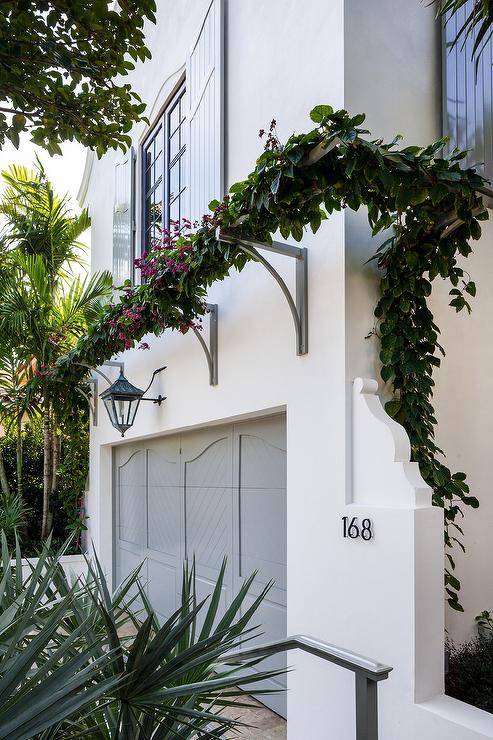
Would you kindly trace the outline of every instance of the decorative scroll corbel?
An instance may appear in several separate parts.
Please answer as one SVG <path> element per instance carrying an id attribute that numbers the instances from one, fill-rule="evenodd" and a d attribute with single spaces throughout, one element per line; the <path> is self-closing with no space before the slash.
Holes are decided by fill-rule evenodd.
<path id="1" fill-rule="evenodd" d="M 206 356 L 209 370 L 209 384 L 213 386 L 218 384 L 218 304 L 207 304 L 209 319 L 209 340 L 208 344 L 204 339 L 200 330 L 192 326 L 194 332 L 202 347 Z"/>
<path id="2" fill-rule="evenodd" d="M 307 249 L 290 245 L 275 241 L 270 244 L 237 236 L 224 230 L 220 230 L 218 238 L 223 242 L 237 245 L 244 252 L 263 265 L 274 278 L 280 287 L 288 303 L 294 321 L 296 334 L 296 351 L 299 356 L 308 353 L 308 284 L 307 261 Z M 290 291 L 285 282 L 274 267 L 258 250 L 268 251 L 290 257 L 296 260 L 296 285 L 295 300 L 292 296 Z"/>

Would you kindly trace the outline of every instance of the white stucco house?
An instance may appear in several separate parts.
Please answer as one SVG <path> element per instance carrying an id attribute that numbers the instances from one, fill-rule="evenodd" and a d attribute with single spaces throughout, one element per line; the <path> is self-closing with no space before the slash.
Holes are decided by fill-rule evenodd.
<path id="1" fill-rule="evenodd" d="M 169 333 L 147 339 L 151 349 L 127 351 L 118 358 L 129 381 L 145 389 L 155 369 L 166 366 L 153 382 L 152 395 L 167 396 L 163 404 L 141 404 L 134 423 L 122 440 L 101 407 L 91 434 L 90 482 L 86 500 L 89 534 L 115 584 L 143 559 L 151 602 L 163 617 L 176 607 L 183 559 L 195 554 L 200 590 L 207 593 L 226 554 L 229 565 L 225 605 L 244 576 L 258 568 L 252 598 L 270 578 L 276 582 L 260 612 L 265 641 L 302 633 L 369 657 L 394 669 L 379 687 L 379 737 L 388 740 L 476 740 L 493 737 L 493 717 L 443 694 L 444 633 L 459 641 L 474 633 L 474 615 L 493 606 L 493 557 L 488 536 L 493 520 L 489 458 L 493 410 L 487 371 L 493 359 L 492 292 L 493 254 L 488 248 L 493 232 L 488 224 L 467 268 L 480 284 L 471 317 L 451 313 L 446 290 L 432 300 L 448 356 L 437 376 L 438 437 L 452 464 L 468 472 L 481 509 L 468 512 L 464 524 L 467 556 L 457 557 L 465 612 L 461 615 L 443 607 L 443 518 L 411 457 L 406 433 L 382 409 L 377 342 L 365 338 L 372 326 L 378 279 L 367 261 L 378 245 L 370 236 L 365 213 L 334 213 L 315 236 L 309 232 L 296 248 L 263 253 L 288 288 L 286 296 L 264 265 L 253 263 L 209 290 L 208 302 L 216 308 L 200 335 Z M 146 103 L 150 125 L 134 127 L 132 150 L 125 155 L 110 153 L 98 161 L 89 153 L 79 198 L 92 217 L 92 270 L 111 269 L 118 285 L 126 278 L 139 280 L 132 263 L 159 228 L 182 216 L 202 216 L 212 198 L 221 198 L 233 182 L 245 178 L 263 147 L 257 133 L 275 117 L 280 140 L 309 126 L 308 111 L 320 102 L 366 114 L 371 134 L 389 139 L 400 132 L 408 143 L 426 144 L 446 133 L 493 170 L 491 50 L 487 50 L 477 83 L 466 51 L 447 54 L 445 38 L 431 8 L 416 0 L 270 0 L 158 0 L 157 24 L 146 31 L 153 58 L 131 74 L 130 81 Z M 353 673 L 298 651 L 289 656 L 288 694 L 268 699 L 274 710 L 286 716 L 289 740 L 349 739 L 355 737 L 355 694 Z M 344 538 L 344 526 L 354 518 L 371 532 L 371 538 Z M 105 366 L 104 372 L 114 381 L 118 369 Z M 269 664 L 283 665 L 279 655 Z"/>

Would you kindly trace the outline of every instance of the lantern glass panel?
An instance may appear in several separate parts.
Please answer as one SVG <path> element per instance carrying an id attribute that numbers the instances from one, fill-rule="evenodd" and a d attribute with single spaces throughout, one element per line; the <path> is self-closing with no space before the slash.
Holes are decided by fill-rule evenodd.
<path id="1" fill-rule="evenodd" d="M 127 381 L 121 371 L 118 379 L 105 391 L 100 396 L 104 403 L 112 425 L 121 432 L 122 437 L 133 424 L 140 402 L 144 392 Z"/>

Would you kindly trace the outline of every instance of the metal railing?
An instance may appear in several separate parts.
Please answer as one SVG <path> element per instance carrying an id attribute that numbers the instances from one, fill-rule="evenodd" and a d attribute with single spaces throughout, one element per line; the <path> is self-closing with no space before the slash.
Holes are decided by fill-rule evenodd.
<path id="1" fill-rule="evenodd" d="M 238 660 L 265 657 L 290 650 L 299 649 L 355 673 L 356 723 L 356 740 L 378 740 L 378 697 L 377 692 L 378 682 L 387 679 L 392 667 L 381 664 L 363 656 L 307 636 L 297 635 L 280 640 L 244 649 L 230 655 L 232 660 Z"/>

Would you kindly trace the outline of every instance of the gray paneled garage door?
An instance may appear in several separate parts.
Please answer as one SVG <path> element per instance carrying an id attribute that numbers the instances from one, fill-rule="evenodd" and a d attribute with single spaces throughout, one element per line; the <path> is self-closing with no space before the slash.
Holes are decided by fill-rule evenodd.
<path id="1" fill-rule="evenodd" d="M 165 437 L 144 443 L 126 445 L 115 448 L 115 578 L 118 583 L 137 565 L 145 561 L 143 574 L 151 601 L 163 620 L 179 606 L 183 559 L 195 556 L 199 597 L 211 593 L 225 553 L 228 557 L 228 570 L 223 593 L 223 609 L 228 605 L 243 579 L 254 570 L 259 571 L 245 608 L 269 580 L 276 582 L 257 616 L 263 630 L 261 642 L 284 636 L 286 632 L 286 436 L 284 415 L 233 425 L 219 426 L 190 433 Z M 263 701 L 285 716 L 285 696 L 273 696 Z M 285 657 L 279 656 L 264 662 L 262 669 L 285 665 Z"/>

